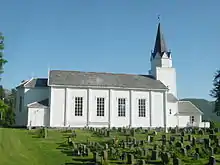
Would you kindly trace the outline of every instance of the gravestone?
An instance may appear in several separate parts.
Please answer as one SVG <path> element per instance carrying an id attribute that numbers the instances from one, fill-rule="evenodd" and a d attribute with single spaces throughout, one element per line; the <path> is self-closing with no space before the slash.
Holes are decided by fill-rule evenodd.
<path id="1" fill-rule="evenodd" d="M 216 160 L 214 156 L 210 156 L 208 165 L 216 165 Z"/>
<path id="2" fill-rule="evenodd" d="M 194 159 L 197 160 L 199 160 L 200 156 L 199 157 L 199 153 L 195 153 L 194 155 Z"/>
<path id="3" fill-rule="evenodd" d="M 190 135 L 188 135 L 188 141 L 192 142 L 190 141 L 192 141 L 192 136 Z"/>
<path id="4" fill-rule="evenodd" d="M 158 158 L 158 151 L 156 150 L 152 150 L 152 153 L 151 160 L 157 160 Z"/>
<path id="5" fill-rule="evenodd" d="M 128 164 L 134 164 L 134 155 L 132 154 L 128 154 Z"/>
<path id="6" fill-rule="evenodd" d="M 179 158 L 175 157 L 173 159 L 173 165 L 181 165 L 181 160 Z"/>

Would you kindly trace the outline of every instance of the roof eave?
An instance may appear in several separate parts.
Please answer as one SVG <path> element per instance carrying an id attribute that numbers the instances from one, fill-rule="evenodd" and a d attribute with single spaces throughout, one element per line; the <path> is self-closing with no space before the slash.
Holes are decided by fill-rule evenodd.
<path id="1" fill-rule="evenodd" d="M 33 77 L 25 83 L 24 86 L 26 89 L 27 85 L 34 79 Z"/>
<path id="2" fill-rule="evenodd" d="M 154 91 L 168 91 L 168 89 L 166 88 L 155 89 L 145 88 L 133 88 L 121 87 L 105 86 L 85 86 L 69 85 L 62 85 L 52 84 L 48 84 L 48 86 L 53 87 L 57 87 L 72 88 L 70 87 L 79 88 L 93 88 L 108 89 L 120 89 L 135 90 L 139 90 Z"/>

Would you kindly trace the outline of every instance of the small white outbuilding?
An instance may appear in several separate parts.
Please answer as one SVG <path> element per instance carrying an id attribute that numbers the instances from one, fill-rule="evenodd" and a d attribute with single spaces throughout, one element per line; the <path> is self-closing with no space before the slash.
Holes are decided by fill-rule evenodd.
<path id="1" fill-rule="evenodd" d="M 49 103 L 49 99 L 46 99 L 38 102 L 34 102 L 27 105 L 28 111 L 28 125 L 33 127 L 46 126 L 50 123 L 48 123 L 49 121 L 49 106 L 48 108 Z"/>

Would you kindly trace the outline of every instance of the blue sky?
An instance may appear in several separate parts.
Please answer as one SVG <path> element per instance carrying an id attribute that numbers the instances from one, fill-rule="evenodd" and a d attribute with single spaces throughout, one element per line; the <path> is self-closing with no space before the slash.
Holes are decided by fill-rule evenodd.
<path id="1" fill-rule="evenodd" d="M 5 88 L 11 88 L 19 84 L 21 80 L 31 78 L 32 74 L 36 77 L 47 77 L 49 65 L 51 69 L 91 71 L 100 71 L 104 72 L 146 74 L 150 67 L 150 53 L 154 46 L 157 24 L 157 15 L 161 14 L 161 22 L 167 45 L 172 52 L 173 62 L 177 72 L 177 80 L 178 94 L 180 98 L 191 97 L 210 99 L 209 91 L 212 87 L 213 74 L 219 66 L 220 55 L 219 55 L 220 21 L 218 17 L 220 13 L 218 6 L 220 6 L 220 1 L 216 0 L 209 1 L 193 0 L 178 1 L 172 0 L 167 1 L 157 0 L 107 0 L 36 0 L 0 0 L 1 8 L 0 31 L 4 33 L 5 37 L 5 58 L 9 61 L 5 68 L 5 72 L 2 76 L 2 82 Z"/>

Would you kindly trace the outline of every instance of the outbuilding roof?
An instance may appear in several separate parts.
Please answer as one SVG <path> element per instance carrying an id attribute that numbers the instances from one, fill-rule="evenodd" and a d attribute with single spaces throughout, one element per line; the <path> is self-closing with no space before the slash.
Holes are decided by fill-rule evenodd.
<path id="1" fill-rule="evenodd" d="M 49 99 L 48 98 L 43 100 L 42 100 L 38 102 L 34 102 L 27 105 L 27 107 L 32 108 L 48 108 L 49 104 Z"/>

